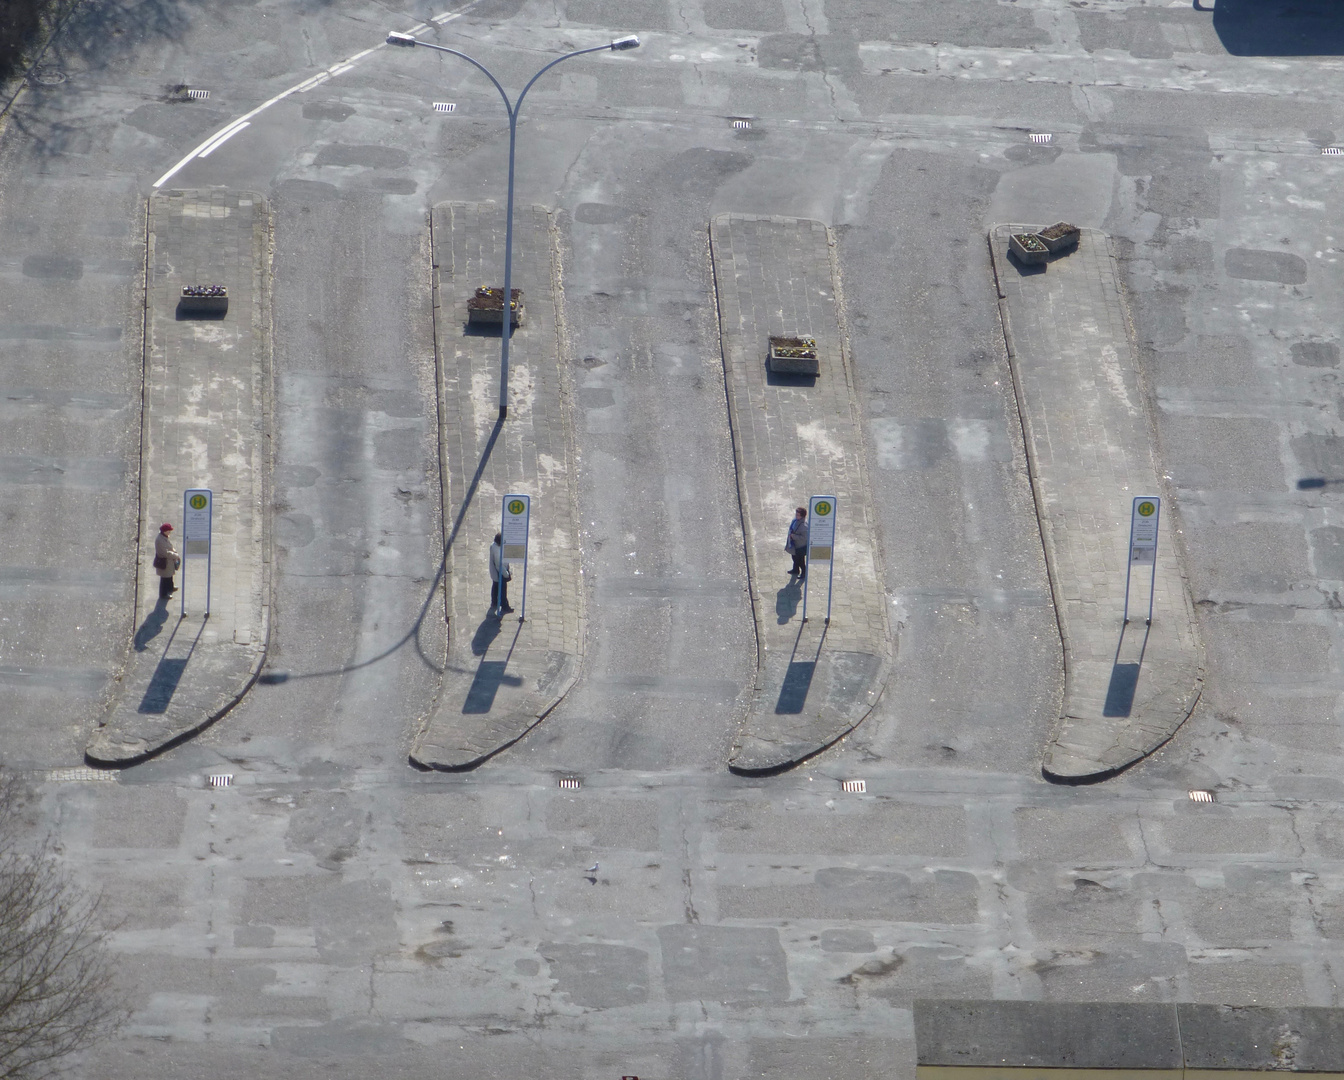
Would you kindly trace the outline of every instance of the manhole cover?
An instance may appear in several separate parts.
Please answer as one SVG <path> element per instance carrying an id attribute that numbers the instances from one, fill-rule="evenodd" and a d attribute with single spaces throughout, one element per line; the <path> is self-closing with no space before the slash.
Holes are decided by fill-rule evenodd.
<path id="1" fill-rule="evenodd" d="M 188 99 L 195 100 L 203 100 L 208 99 L 210 95 L 210 91 L 205 89 L 189 89 L 186 91 Z"/>
<path id="2" fill-rule="evenodd" d="M 1216 801 L 1214 792 L 1207 790 L 1190 790 L 1188 793 L 1189 799 L 1193 802 L 1208 803 L 1212 803 Z"/>
<path id="3" fill-rule="evenodd" d="M 751 122 L 746 119 L 736 119 L 731 122 L 734 130 L 749 130 L 751 127 Z"/>
<path id="4" fill-rule="evenodd" d="M 562 789 L 579 789 L 582 783 L 581 779 L 576 777 L 565 777 L 559 779 L 558 786 Z"/>
<path id="5" fill-rule="evenodd" d="M 49 86 L 59 85 L 67 81 L 67 76 L 64 72 L 52 67 L 41 67 L 34 70 L 29 76 L 30 80 L 40 85 Z"/>
<path id="6" fill-rule="evenodd" d="M 447 102 L 433 102 L 433 110 L 440 113 L 451 113 L 455 112 L 456 104 Z"/>
<path id="7" fill-rule="evenodd" d="M 842 782 L 842 790 L 847 793 L 866 793 L 866 781 L 861 779 L 855 780 L 846 780 Z"/>
<path id="8" fill-rule="evenodd" d="M 1331 146 L 1322 149 L 1322 154 L 1325 156 L 1337 156 L 1344 155 L 1344 148 Z"/>
<path id="9" fill-rule="evenodd" d="M 217 788 L 232 786 L 233 774 L 214 774 L 208 776 L 209 787 Z"/>

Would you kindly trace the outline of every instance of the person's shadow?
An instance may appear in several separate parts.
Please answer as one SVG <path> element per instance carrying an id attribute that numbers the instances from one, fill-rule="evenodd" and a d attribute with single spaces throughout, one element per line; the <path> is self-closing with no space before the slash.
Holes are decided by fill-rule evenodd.
<path id="1" fill-rule="evenodd" d="M 803 593 L 802 586 L 798 578 L 792 578 L 789 583 L 777 592 L 776 607 L 777 620 L 779 625 L 784 625 L 790 622 L 797 612 Z"/>
<path id="2" fill-rule="evenodd" d="M 134 650 L 141 653 L 146 650 L 149 644 L 161 631 L 168 619 L 168 598 L 160 596 L 156 605 L 138 629 L 134 638 Z"/>
<path id="3" fill-rule="evenodd" d="M 495 617 L 492 613 L 485 618 L 478 627 L 474 635 L 470 646 L 473 655 L 480 657 L 486 655 L 491 644 L 500 633 L 502 628 L 502 619 Z"/>

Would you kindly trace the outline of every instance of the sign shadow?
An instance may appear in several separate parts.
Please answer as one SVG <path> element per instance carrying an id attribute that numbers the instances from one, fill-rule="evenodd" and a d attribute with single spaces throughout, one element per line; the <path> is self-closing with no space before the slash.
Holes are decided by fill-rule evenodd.
<path id="1" fill-rule="evenodd" d="M 818 639 L 815 653 L 809 658 L 800 659 L 798 653 L 804 627 L 800 624 L 790 660 L 783 679 L 775 709 L 775 714 L 800 714 L 805 706 L 827 631 L 823 629 Z"/>
<path id="2" fill-rule="evenodd" d="M 462 707 L 462 714 L 482 714 L 491 712 L 499 688 L 503 685 L 518 687 L 523 684 L 522 676 L 511 676 L 506 674 L 507 665 L 521 633 L 523 624 L 517 624 L 514 636 L 502 660 L 485 660 L 490 643 L 500 631 L 500 621 L 488 617 L 485 623 L 481 624 L 473 640 L 473 652 L 476 652 L 477 642 L 484 641 L 485 645 L 478 654 L 482 657 Z M 493 624 L 493 630 L 487 629 L 487 624 Z"/>
<path id="3" fill-rule="evenodd" d="M 149 682 L 137 710 L 139 714 L 161 714 L 166 713 L 196 646 L 204 629 L 204 621 L 199 626 L 185 656 L 171 658 L 167 655 L 185 619 L 181 616 L 164 646 L 164 652 Z"/>
<path id="4" fill-rule="evenodd" d="M 1150 626 L 1145 624 L 1142 628 L 1142 633 L 1130 633 L 1132 627 L 1138 630 L 1136 622 L 1123 626 L 1117 646 L 1115 658 L 1102 713 L 1103 717 L 1127 717 L 1131 715 L 1142 663 L 1151 630 Z M 1127 634 L 1131 640 L 1126 642 Z"/>

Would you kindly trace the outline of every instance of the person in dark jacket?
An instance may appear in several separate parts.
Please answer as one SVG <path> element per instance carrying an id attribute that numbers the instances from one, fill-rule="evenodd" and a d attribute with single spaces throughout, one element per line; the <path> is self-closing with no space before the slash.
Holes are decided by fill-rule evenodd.
<path id="1" fill-rule="evenodd" d="M 511 578 L 511 570 L 502 557 L 501 534 L 496 533 L 489 551 L 489 567 L 492 584 L 491 595 L 491 613 L 497 615 L 509 613 L 515 610 L 508 604 L 507 591 L 507 584 Z"/>
<path id="2" fill-rule="evenodd" d="M 795 517 L 789 527 L 784 550 L 792 555 L 793 565 L 789 576 L 798 575 L 798 583 L 805 581 L 807 556 L 809 540 L 809 528 L 807 522 L 807 510 L 799 506 L 795 512 Z"/>

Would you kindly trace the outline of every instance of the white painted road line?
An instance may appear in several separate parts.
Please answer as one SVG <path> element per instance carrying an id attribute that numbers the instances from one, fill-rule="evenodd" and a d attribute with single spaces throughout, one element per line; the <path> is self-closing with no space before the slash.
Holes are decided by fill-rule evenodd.
<path id="1" fill-rule="evenodd" d="M 234 135 L 251 125 L 249 122 L 243 122 L 228 130 L 222 135 L 215 139 L 213 143 L 205 149 L 201 151 L 198 156 L 204 158 L 210 155 L 216 149 Z"/>
<path id="2" fill-rule="evenodd" d="M 386 41 L 368 48 L 282 92 L 220 129 L 195 148 L 152 184 L 157 190 L 194 159 L 205 157 L 234 134 L 248 126 L 251 119 L 283 99 L 297 92 L 307 92 L 328 79 L 351 69 L 359 61 L 386 46 Z M 480 0 L 473 0 L 460 10 L 434 17 L 429 21 L 441 26 L 463 15 Z M 411 28 L 409 33 L 414 34 L 429 28 L 429 24 L 423 23 Z"/>

